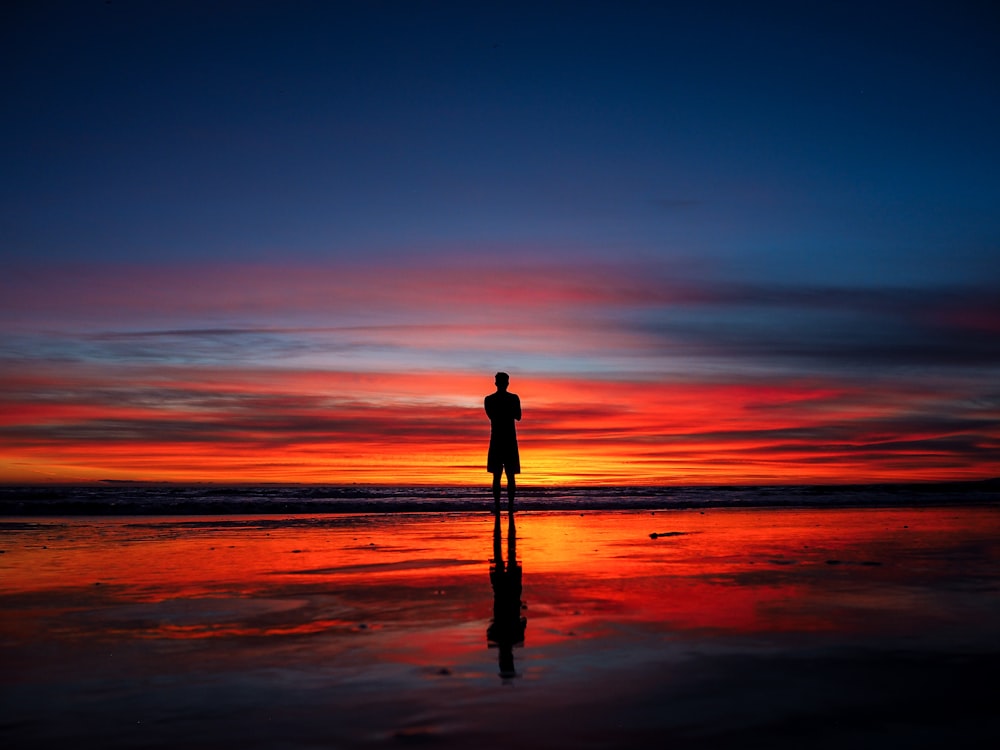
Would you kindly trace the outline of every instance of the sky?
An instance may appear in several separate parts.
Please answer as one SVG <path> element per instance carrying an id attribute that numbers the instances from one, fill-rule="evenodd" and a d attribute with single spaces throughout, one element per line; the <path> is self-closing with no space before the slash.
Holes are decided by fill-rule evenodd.
<path id="1" fill-rule="evenodd" d="M 760 484 L 975 479 L 1000 476 L 1000 10 L 992 2 L 534 2 L 37 2 L 4 3 L 0 31 L 0 482 L 157 481 L 484 484 L 489 425 L 481 405 L 497 370 L 507 371 L 524 407 L 519 432 L 524 484 Z"/>

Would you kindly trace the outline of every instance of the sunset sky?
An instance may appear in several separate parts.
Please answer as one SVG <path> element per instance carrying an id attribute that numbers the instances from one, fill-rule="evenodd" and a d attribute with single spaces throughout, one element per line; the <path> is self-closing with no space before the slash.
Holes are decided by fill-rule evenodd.
<path id="1" fill-rule="evenodd" d="M 1000 476 L 1000 27 L 1000 10 L 991 2 L 672 3 L 159 2 L 37 1 L 0 10 L 0 482 L 127 480 L 484 484 L 489 425 L 481 406 L 497 370 L 506 370 L 522 402 L 522 483 L 695 484 L 973 479 Z"/>

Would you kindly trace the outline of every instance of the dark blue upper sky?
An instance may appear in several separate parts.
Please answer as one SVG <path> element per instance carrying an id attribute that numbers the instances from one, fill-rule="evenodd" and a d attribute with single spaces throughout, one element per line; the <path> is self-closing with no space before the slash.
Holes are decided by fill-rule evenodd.
<path id="1" fill-rule="evenodd" d="M 3 10 L 0 243 L 6 257 L 56 262 L 184 259 L 376 259 L 458 253 L 546 253 L 570 257 L 629 258 L 692 267 L 729 278 L 890 285 L 997 278 L 1000 267 L 1000 67 L 998 9 L 994 3 L 510 3 L 322 2 L 318 3 L 23 2 Z"/>

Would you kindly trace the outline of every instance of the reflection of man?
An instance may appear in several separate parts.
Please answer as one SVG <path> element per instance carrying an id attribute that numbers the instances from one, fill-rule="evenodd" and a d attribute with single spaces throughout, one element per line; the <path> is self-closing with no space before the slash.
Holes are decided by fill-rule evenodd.
<path id="1" fill-rule="evenodd" d="M 508 559 L 506 565 L 502 556 L 499 516 L 495 522 L 494 535 L 494 564 L 490 570 L 490 578 L 494 594 L 493 618 L 487 630 L 488 646 L 498 648 L 500 675 L 505 681 L 518 676 L 515 668 L 513 648 L 524 644 L 527 619 L 521 615 L 522 569 L 516 559 L 516 533 L 512 521 L 508 531 Z"/>
<path id="2" fill-rule="evenodd" d="M 521 419 L 521 408 L 518 396 L 508 392 L 509 376 L 503 372 L 498 372 L 495 377 L 496 392 L 487 396 L 484 402 L 486 412 L 491 422 L 491 434 L 487 464 L 487 471 L 493 474 L 493 492 L 496 516 L 500 515 L 501 476 L 505 471 L 507 478 L 508 512 L 513 516 L 516 485 L 515 475 L 520 473 L 520 466 L 515 423 Z"/>

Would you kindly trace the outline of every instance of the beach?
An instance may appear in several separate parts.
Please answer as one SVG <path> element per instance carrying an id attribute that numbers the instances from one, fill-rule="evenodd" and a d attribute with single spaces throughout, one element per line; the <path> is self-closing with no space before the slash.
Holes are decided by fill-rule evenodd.
<path id="1" fill-rule="evenodd" d="M 659 744 L 680 747 L 981 747 L 1000 740 L 996 679 L 1000 658 L 1000 512 L 995 506 L 868 508 L 730 508 L 517 513 L 515 530 L 484 512 L 187 516 L 14 517 L 0 518 L 0 741 L 7 747 L 200 747 L 283 748 L 444 747 L 617 748 Z"/>

